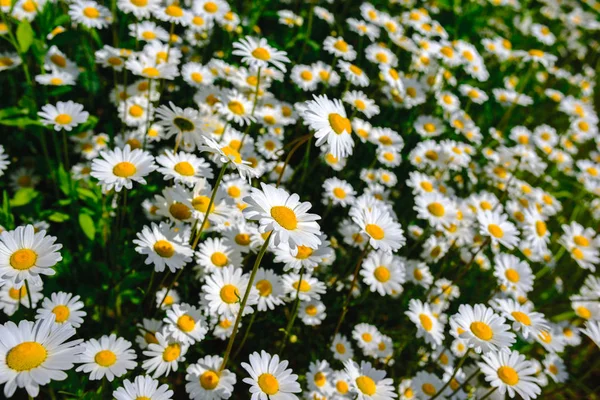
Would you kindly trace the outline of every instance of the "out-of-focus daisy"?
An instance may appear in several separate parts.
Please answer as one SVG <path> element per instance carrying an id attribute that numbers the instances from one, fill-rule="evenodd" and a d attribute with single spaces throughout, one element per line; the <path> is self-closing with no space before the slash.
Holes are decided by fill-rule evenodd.
<path id="1" fill-rule="evenodd" d="M 285 51 L 278 50 L 268 45 L 267 39 L 263 38 L 258 39 L 248 36 L 233 43 L 233 50 L 232 54 L 243 57 L 242 61 L 251 67 L 258 68 L 264 68 L 271 64 L 276 68 L 284 72 L 286 71 L 285 64 L 290 62 Z"/>

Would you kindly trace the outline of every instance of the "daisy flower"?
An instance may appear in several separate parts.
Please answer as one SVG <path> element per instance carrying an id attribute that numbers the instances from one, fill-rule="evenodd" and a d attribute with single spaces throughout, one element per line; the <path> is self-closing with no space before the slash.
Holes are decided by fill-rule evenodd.
<path id="1" fill-rule="evenodd" d="M 123 386 L 115 390 L 112 394 L 115 400 L 136 400 L 140 399 L 163 400 L 171 400 L 174 393 L 166 383 L 159 386 L 160 382 L 159 381 L 148 376 L 137 376 L 132 383 L 128 378 L 123 381 Z"/>
<path id="2" fill-rule="evenodd" d="M 334 55 L 335 57 L 342 58 L 347 61 L 351 61 L 355 59 L 357 54 L 352 45 L 348 44 L 343 38 L 339 37 L 334 37 L 328 36 L 325 40 L 323 44 L 323 49 L 329 53 Z"/>
<path id="3" fill-rule="evenodd" d="M 350 342 L 346 337 L 338 333 L 335 336 L 330 347 L 333 354 L 333 358 L 342 362 L 353 358 L 354 352 Z"/>
<path id="4" fill-rule="evenodd" d="M 243 382 L 250 385 L 251 400 L 267 400 L 271 397 L 283 400 L 298 400 L 298 397 L 292 393 L 301 393 L 301 388 L 297 380 L 298 376 L 292 373 L 292 369 L 287 369 L 288 361 L 281 361 L 278 355 L 273 356 L 262 350 L 260 354 L 257 352 L 252 353 L 249 358 L 250 364 L 244 362 L 240 364 L 249 374 L 251 378 L 244 378 Z"/>
<path id="5" fill-rule="evenodd" d="M 35 233 L 33 225 L 18 226 L 14 231 L 5 231 L 0 234 L 0 278 L 4 281 L 11 282 L 15 287 L 20 288 L 26 279 L 31 285 L 38 286 L 42 286 L 42 280 L 40 275 L 54 275 L 55 271 L 51 268 L 63 259 L 58 251 L 62 248 L 62 244 L 55 244 L 56 237 L 51 236 L 47 236 L 45 230 Z"/>
<path id="6" fill-rule="evenodd" d="M 254 284 L 259 294 L 257 306 L 257 311 L 264 311 L 273 310 L 276 306 L 284 304 L 284 302 L 282 298 L 284 294 L 280 277 L 271 270 L 260 268 L 257 271 Z"/>
<path id="7" fill-rule="evenodd" d="M 401 225 L 395 221 L 385 208 L 376 205 L 370 209 L 356 209 L 356 212 L 350 214 L 357 225 L 361 228 L 361 232 L 366 233 L 369 237 L 369 243 L 375 250 L 380 249 L 384 251 L 396 251 L 402 247 L 406 242 Z"/>
<path id="8" fill-rule="evenodd" d="M 26 320 L 21 320 L 18 325 L 10 321 L 0 326 L 0 384 L 4 384 L 4 394 L 7 398 L 12 396 L 18 388 L 24 388 L 30 397 L 38 397 L 40 386 L 47 385 L 53 380 L 61 381 L 67 378 L 66 371 L 73 369 L 73 361 L 81 352 L 79 345 L 82 339 L 66 341 L 77 333 L 70 324 L 54 325 L 54 317 L 39 320 L 34 323 Z"/>
<path id="9" fill-rule="evenodd" d="M 215 107 L 219 114 L 228 121 L 233 121 L 240 125 L 249 125 L 256 120 L 252 112 L 254 107 L 252 102 L 247 98 L 236 90 L 232 89 L 225 92 L 223 94 L 222 102 L 216 103 Z"/>
<path id="10" fill-rule="evenodd" d="M 371 351 L 378 346 L 376 345 L 380 340 L 381 334 L 375 326 L 365 323 L 360 323 L 355 326 L 352 332 L 352 337 L 356 340 L 358 345 L 363 351 L 367 353 Z"/>
<path id="11" fill-rule="evenodd" d="M 146 19 L 151 17 L 152 13 L 157 12 L 160 5 L 160 0 L 118 0 L 117 6 L 123 13 L 128 14 L 132 14 L 138 19 Z"/>
<path id="12" fill-rule="evenodd" d="M 180 233 L 166 224 L 161 222 L 159 226 L 153 222 L 150 227 L 144 226 L 141 232 L 137 233 L 137 239 L 132 241 L 136 246 L 135 251 L 143 255 L 147 255 L 145 262 L 146 265 L 153 264 L 156 272 L 162 272 L 167 266 L 172 273 L 181 268 L 191 261 L 194 253 L 187 243 L 183 243 Z"/>
<path id="13" fill-rule="evenodd" d="M 41 119 L 41 122 L 47 125 L 53 125 L 55 131 L 59 131 L 63 129 L 70 132 L 74 127 L 87 121 L 89 113 L 83 110 L 83 105 L 74 102 L 70 100 L 66 102 L 57 102 L 56 106 L 49 104 L 44 105 L 38 114 Z"/>
<path id="14" fill-rule="evenodd" d="M 136 338 L 136 342 L 140 348 L 140 349 L 145 350 L 149 344 L 154 343 L 154 344 L 158 343 L 156 336 L 157 333 L 161 331 L 164 325 L 161 320 L 154 319 L 150 319 L 142 318 L 142 324 L 137 323 L 138 332 L 139 334 Z"/>
<path id="15" fill-rule="evenodd" d="M 498 210 L 496 211 L 485 211 L 477 213 L 477 219 L 480 225 L 479 233 L 483 236 L 490 237 L 492 244 L 501 244 L 510 249 L 514 248 L 519 243 L 518 231 L 514 225 L 508 221 L 507 215 Z"/>
<path id="16" fill-rule="evenodd" d="M 271 64 L 276 68 L 284 72 L 286 71 L 285 63 L 289 63 L 290 61 L 285 51 L 278 50 L 268 45 L 267 40 L 263 38 L 258 39 L 250 36 L 246 36 L 238 41 L 233 43 L 233 49 L 232 54 L 237 55 L 242 57 L 242 62 L 247 64 L 252 68 L 265 68 Z"/>
<path id="17" fill-rule="evenodd" d="M 168 376 L 171 371 L 177 371 L 178 367 L 178 362 L 185 362 L 185 355 L 188 349 L 188 344 L 180 342 L 165 330 L 164 332 L 157 332 L 155 336 L 157 343 L 149 343 L 147 349 L 142 353 L 148 358 L 143 362 L 142 367 L 146 373 L 151 374 L 154 379 L 162 376 Z"/>
<path id="18" fill-rule="evenodd" d="M 309 202 L 300 203 L 298 194 L 290 195 L 283 189 L 271 185 L 267 185 L 261 182 L 261 189 L 251 188 L 251 194 L 243 199 L 249 205 L 243 211 L 245 217 L 251 220 L 258 220 L 260 225 L 259 230 L 262 234 L 271 231 L 272 242 L 275 247 L 282 243 L 286 243 L 291 246 L 302 245 L 316 249 L 321 242 L 319 238 L 320 228 L 316 221 L 321 218 L 317 215 L 306 212 L 312 207 Z"/>
<path id="19" fill-rule="evenodd" d="M 146 184 L 144 177 L 156 169 L 154 162 L 154 158 L 147 152 L 140 149 L 131 150 L 130 146 L 126 145 L 124 149 L 117 148 L 113 150 L 99 152 L 101 158 L 94 159 L 92 163 L 92 169 L 91 176 L 99 180 L 101 183 L 105 192 L 113 189 L 117 192 L 121 191 L 123 187 L 131 190 L 133 181 L 143 184 Z"/>
<path id="20" fill-rule="evenodd" d="M 27 287 L 24 285 L 18 288 L 9 283 L 4 283 L 0 288 L 0 310 L 4 312 L 7 316 L 12 316 L 20 307 L 33 308 L 37 307 L 37 303 L 45 296 L 42 294 L 43 286 L 38 286 L 30 285 L 28 292 Z M 31 299 L 31 306 L 29 300 L 29 299 Z"/>
<path id="21" fill-rule="evenodd" d="M 351 105 L 354 109 L 359 111 L 364 114 L 367 118 L 371 118 L 375 115 L 379 114 L 380 110 L 378 105 L 363 92 L 361 91 L 346 91 L 343 96 L 343 101 Z"/>
<path id="22" fill-rule="evenodd" d="M 338 60 L 338 67 L 344 75 L 349 82 L 353 85 L 363 87 L 367 87 L 370 81 L 365 71 L 360 68 L 354 64 L 342 60 Z"/>
<path id="23" fill-rule="evenodd" d="M 300 279 L 300 275 L 296 273 L 282 275 L 282 281 L 284 292 L 292 299 L 296 297 L 296 293 L 298 293 L 298 298 L 303 301 L 319 300 L 322 294 L 326 293 L 326 288 L 325 284 L 307 273 L 303 274 L 302 279 Z"/>
<path id="24" fill-rule="evenodd" d="M 0 177 L 3 176 L 5 171 L 10 163 L 8 154 L 5 151 L 4 146 L 0 145 Z"/>
<path id="25" fill-rule="evenodd" d="M 457 221 L 458 210 L 451 200 L 442 194 L 435 192 L 428 192 L 415 196 L 415 211 L 417 211 L 417 217 L 428 221 L 431 226 L 437 228 L 450 226 Z"/>
<path id="26" fill-rule="evenodd" d="M 315 131 L 316 146 L 320 146 L 325 143 L 327 143 L 329 150 L 334 157 L 339 158 L 343 158 L 352 154 L 354 145 L 352 137 L 352 126 L 341 101 L 337 99 L 331 100 L 325 95 L 319 96 L 313 95 L 314 100 L 307 101 L 302 107 L 300 112 L 305 124 Z"/>
<path id="27" fill-rule="evenodd" d="M 200 309 L 185 303 L 175 304 L 166 312 L 166 316 L 163 320 L 166 324 L 164 332 L 174 339 L 185 344 L 193 344 L 203 340 L 208 330 L 206 322 Z"/>
<path id="28" fill-rule="evenodd" d="M 176 140 L 182 143 L 184 148 L 192 150 L 203 145 L 203 122 L 198 111 L 189 107 L 183 109 L 177 106 L 173 103 L 169 101 L 169 106 L 165 105 L 160 106 L 156 111 L 156 123 L 164 129 L 164 138 L 167 139 L 174 135 L 177 135 Z"/>
<path id="29" fill-rule="evenodd" d="M 249 276 L 243 273 L 242 268 L 238 268 L 231 266 L 220 268 L 208 276 L 202 290 L 203 301 L 206 302 L 210 312 L 229 317 L 235 317 L 240 311 L 240 304 L 245 294 L 249 280 Z M 254 312 L 251 306 L 258 303 L 258 290 L 252 285 L 245 309 L 241 312 L 245 315 Z"/>
<path id="30" fill-rule="evenodd" d="M 417 337 L 424 337 L 425 341 L 430 344 L 435 348 L 441 345 L 444 338 L 444 326 L 432 312 L 429 304 L 423 303 L 419 300 L 415 299 L 411 299 L 409 303 L 409 309 L 405 313 L 409 318 L 418 328 Z"/>
<path id="31" fill-rule="evenodd" d="M 80 296 L 76 295 L 74 296 L 70 293 L 60 292 L 52 293 L 50 297 L 44 298 L 41 307 L 37 309 L 36 319 L 44 319 L 49 317 L 53 313 L 55 323 L 60 324 L 69 323 L 75 328 L 79 328 L 83 322 L 83 317 L 85 317 L 87 313 L 82 310 L 84 303 L 80 300 Z"/>
<path id="32" fill-rule="evenodd" d="M 242 261 L 240 254 L 226 243 L 224 239 L 218 238 L 206 238 L 200 245 L 196 254 L 197 256 L 197 262 L 204 268 L 207 273 L 211 273 L 218 269 L 229 266 L 237 267 L 242 265 Z"/>
<path id="33" fill-rule="evenodd" d="M 554 353 L 551 353 L 546 355 L 545 359 L 543 361 L 544 368 L 544 372 L 552 378 L 555 383 L 563 383 L 567 381 L 569 376 L 565 366 L 564 362 L 561 357 Z"/>
<path id="34" fill-rule="evenodd" d="M 219 356 L 212 356 L 208 355 L 199 359 L 197 363 L 188 366 L 185 377 L 187 382 L 185 388 L 191 400 L 218 400 L 230 398 L 237 380 L 235 374 L 227 369 L 221 371 L 220 367 L 224 359 Z"/>
<path id="35" fill-rule="evenodd" d="M 389 378 L 385 378 L 386 372 L 382 370 L 378 370 L 372 367 L 371 363 L 362 361 L 360 365 L 352 360 L 348 360 L 344 362 L 344 371 L 348 378 L 350 383 L 350 390 L 357 395 L 356 400 L 386 400 L 398 397 L 394 389 L 393 380 Z"/>
<path id="36" fill-rule="evenodd" d="M 297 85 L 304 91 L 314 91 L 317 87 L 320 80 L 320 77 L 313 67 L 308 65 L 295 65 L 292 69 L 290 77 L 293 82 Z"/>
<path id="37" fill-rule="evenodd" d="M 477 363 L 485 376 L 485 380 L 493 387 L 498 388 L 499 393 L 503 395 L 508 392 L 509 397 L 512 398 L 517 394 L 525 400 L 534 399 L 541 393 L 541 389 L 538 385 L 538 380 L 535 375 L 536 371 L 533 364 L 525 359 L 525 357 L 516 351 L 501 350 L 497 352 L 489 352 L 481 357 L 484 362 Z"/>
<path id="38" fill-rule="evenodd" d="M 497 299 L 493 301 L 493 305 L 504 317 L 513 322 L 513 330 L 522 332 L 523 337 L 527 339 L 530 335 L 535 337 L 543 331 L 548 330 L 549 326 L 543 314 L 533 311 L 531 306 L 526 304 L 522 305 L 512 299 Z"/>
<path id="39" fill-rule="evenodd" d="M 318 300 L 313 300 L 306 302 L 300 302 L 298 314 L 305 325 L 311 326 L 315 326 L 320 325 L 325 318 L 327 314 L 325 312 L 326 308 L 324 303 Z"/>
<path id="40" fill-rule="evenodd" d="M 88 28 L 102 29 L 108 26 L 112 21 L 112 15 L 109 9 L 93 1 L 79 1 L 70 4 L 68 13 L 74 23 L 78 23 L 82 24 Z"/>
<path id="41" fill-rule="evenodd" d="M 511 254 L 506 254 L 502 253 L 494 257 L 495 270 L 494 268 L 494 275 L 498 280 L 498 284 L 507 288 L 508 290 L 519 293 L 526 293 L 532 290 L 534 277 L 531 268 L 528 263 Z"/>
<path id="42" fill-rule="evenodd" d="M 364 283 L 369 286 L 372 292 L 378 292 L 381 296 L 388 295 L 395 295 L 400 294 L 403 290 L 402 284 L 405 282 L 405 275 L 404 266 L 402 262 L 399 258 L 388 252 L 380 250 L 370 252 L 362 264 L 361 273 Z"/>
<path id="43" fill-rule="evenodd" d="M 53 70 L 48 73 L 43 74 L 35 76 L 35 81 L 40 84 L 46 86 L 71 86 L 76 84 L 76 76 L 70 73 L 63 71 Z"/>
<path id="44" fill-rule="evenodd" d="M 452 335 L 468 341 L 469 346 L 474 348 L 477 353 L 486 353 L 490 351 L 497 351 L 512 345 L 516 341 L 514 333 L 509 332 L 510 328 L 506 323 L 505 318 L 498 315 L 490 308 L 482 304 L 476 304 L 474 307 L 466 304 L 461 304 L 457 313 L 450 318 L 451 330 Z"/>
<path id="45" fill-rule="evenodd" d="M 204 159 L 188 153 L 180 152 L 176 154 L 170 151 L 168 151 L 156 158 L 156 162 L 160 167 L 156 170 L 163 174 L 165 180 L 173 179 L 177 183 L 184 184 L 188 186 L 192 186 L 202 178 L 209 179 L 213 179 L 213 174 L 209 164 Z"/>
<path id="46" fill-rule="evenodd" d="M 160 20 L 163 21 L 180 25 L 185 26 L 189 25 L 192 16 L 190 11 L 179 6 L 179 3 L 172 3 L 159 8 L 154 12 L 154 16 Z"/>
<path id="47" fill-rule="evenodd" d="M 76 372 L 90 373 L 89 380 L 100 380 L 105 377 L 110 382 L 123 375 L 137 366 L 135 352 L 131 347 L 131 342 L 112 334 L 109 336 L 103 335 L 100 340 L 92 339 L 80 345 L 81 354 L 77 357 L 77 362 L 83 364 L 77 367 Z"/>
<path id="48" fill-rule="evenodd" d="M 424 371 L 419 371 L 412 380 L 412 386 L 415 391 L 416 398 L 421 399 L 429 399 L 437 395 L 444 385 L 444 384 L 440 378 L 434 374 Z"/>
<path id="49" fill-rule="evenodd" d="M 600 321 L 586 321 L 585 324 L 585 328 L 580 331 L 587 336 L 599 347 L 600 347 Z"/>

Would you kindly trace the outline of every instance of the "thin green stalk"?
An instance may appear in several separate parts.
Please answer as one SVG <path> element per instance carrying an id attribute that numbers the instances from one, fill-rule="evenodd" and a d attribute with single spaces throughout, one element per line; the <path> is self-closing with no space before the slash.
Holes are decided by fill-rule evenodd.
<path id="1" fill-rule="evenodd" d="M 456 366 L 451 376 L 445 384 L 437 392 L 430 400 L 434 400 L 440 396 L 450 384 L 468 357 L 470 353 L 471 349 L 469 349 Z"/>
<path id="2" fill-rule="evenodd" d="M 204 228 L 207 221 L 216 196 L 217 191 L 221 181 L 229 162 L 223 164 L 214 186 L 212 194 L 202 223 L 197 233 L 195 233 L 196 237 L 192 245 L 192 249 L 195 249 L 198 244 L 201 234 Z"/>
<path id="3" fill-rule="evenodd" d="M 270 232 L 259 252 L 251 273 L 236 319 L 234 325 L 232 333 L 229 339 L 227 347 L 221 364 L 218 373 L 222 372 L 225 368 L 234 343 L 242 316 L 244 310 L 257 272 L 263 257 L 268 247 L 272 233 Z"/>
<path id="4" fill-rule="evenodd" d="M 25 280 L 25 284 L 28 300 L 30 310 L 33 310 L 33 304 L 32 300 L 31 295 L 29 284 L 27 279 Z"/>
<path id="5" fill-rule="evenodd" d="M 285 330 L 285 334 L 278 353 L 281 355 L 287 344 L 288 338 L 298 313 L 298 311 L 300 300 L 299 296 L 301 285 L 305 270 L 303 265 L 300 272 L 298 287 L 296 291 L 295 301 L 293 307 L 292 314 L 289 320 Z"/>

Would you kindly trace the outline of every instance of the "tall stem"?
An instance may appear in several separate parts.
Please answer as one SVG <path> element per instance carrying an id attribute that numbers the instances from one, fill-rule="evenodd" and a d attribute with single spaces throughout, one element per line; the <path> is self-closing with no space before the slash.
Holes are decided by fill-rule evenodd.
<path id="1" fill-rule="evenodd" d="M 295 301 L 293 306 L 292 315 L 291 315 L 285 330 L 285 335 L 281 345 L 278 353 L 281 355 L 287 344 L 287 341 L 292 328 L 296 318 L 298 311 L 300 299 L 299 296 L 300 289 L 302 285 L 302 281 L 305 270 L 305 268 L 303 265 L 300 272 L 298 287 L 296 291 Z"/>
<path id="2" fill-rule="evenodd" d="M 258 268 L 265 253 L 268 247 L 272 233 L 271 232 L 265 241 L 259 252 L 251 273 L 238 313 L 234 325 L 232 333 L 229 339 L 227 347 L 221 365 L 219 369 L 219 373 L 224 370 L 230 355 L 244 310 L 251 291 Z"/>
<path id="3" fill-rule="evenodd" d="M 458 371 L 462 366 L 468 357 L 470 353 L 471 349 L 470 348 L 467 352 L 459 362 L 456 366 L 451 376 L 441 389 L 437 391 L 437 392 L 434 396 L 429 399 L 433 400 L 440 396 L 450 384 L 456 375 Z"/>
<path id="4" fill-rule="evenodd" d="M 192 249 L 195 249 L 199 241 L 202 232 L 208 219 L 208 217 L 211 211 L 212 206 L 213 206 L 217 191 L 221 181 L 226 169 L 229 162 L 223 164 L 214 186 L 207 210 L 204 217 L 203 221 L 200 227 L 197 232 L 191 232 L 196 235 L 194 241 L 192 245 Z"/>

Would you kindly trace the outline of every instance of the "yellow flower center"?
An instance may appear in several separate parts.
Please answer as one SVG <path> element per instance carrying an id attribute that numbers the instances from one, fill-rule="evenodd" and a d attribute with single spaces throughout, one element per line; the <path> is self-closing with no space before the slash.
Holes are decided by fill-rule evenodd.
<path id="1" fill-rule="evenodd" d="M 268 61 L 271 57 L 271 56 L 268 50 L 264 48 L 260 47 L 259 47 L 252 51 L 252 56 L 260 60 L 264 61 Z"/>
<path id="2" fill-rule="evenodd" d="M 363 73 L 362 69 L 353 64 L 352 63 L 349 67 L 350 71 L 354 74 L 358 76 L 361 76 Z"/>
<path id="3" fill-rule="evenodd" d="M 282 227 L 287 230 L 294 230 L 297 228 L 298 222 L 296 215 L 293 210 L 286 206 L 275 206 L 271 208 L 270 213 L 271 217 Z"/>
<path id="4" fill-rule="evenodd" d="M 208 196 L 200 195 L 201 196 L 197 196 L 192 200 L 192 204 L 195 210 L 205 213 L 207 212 L 209 204 L 210 204 L 210 199 Z M 213 203 L 210 210 L 211 214 L 213 212 L 215 207 L 214 202 Z"/>
<path id="5" fill-rule="evenodd" d="M 205 11 L 211 13 L 216 13 L 214 12 L 218 11 L 218 5 L 213 2 L 208 2 L 206 3 L 205 3 L 204 7 L 203 7 Z"/>
<path id="6" fill-rule="evenodd" d="M 14 269 L 21 270 L 27 270 L 34 266 L 37 260 L 37 254 L 33 250 L 29 249 L 19 249 L 10 256 L 10 264 Z"/>
<path id="7" fill-rule="evenodd" d="M 579 246 L 584 247 L 588 247 L 589 245 L 589 241 L 586 237 L 579 235 L 575 235 L 573 238 L 574 243 Z"/>
<path id="8" fill-rule="evenodd" d="M 240 297 L 238 289 L 234 285 L 230 284 L 226 284 L 221 288 L 220 292 L 220 296 L 223 301 L 228 304 L 232 304 L 237 302 Z"/>
<path id="9" fill-rule="evenodd" d="M 53 54 L 50 58 L 51 61 L 56 65 L 62 68 L 65 68 L 67 63 L 66 59 L 62 56 L 59 54 Z"/>
<path id="10" fill-rule="evenodd" d="M 221 252 L 214 252 L 211 256 L 211 262 L 215 265 L 219 267 L 222 267 L 228 264 L 229 261 L 227 255 Z"/>
<path id="11" fill-rule="evenodd" d="M 38 367 L 46 360 L 48 354 L 46 349 L 40 344 L 36 342 L 23 342 L 9 350 L 6 356 L 6 363 L 8 367 L 17 372 L 28 371 Z"/>
<path id="12" fill-rule="evenodd" d="M 354 102 L 355 107 L 361 111 L 366 109 L 366 105 L 365 102 L 360 99 L 356 99 Z"/>
<path id="13" fill-rule="evenodd" d="M 351 125 L 350 120 L 337 113 L 331 113 L 328 117 L 329 124 L 334 132 L 339 135 L 345 132 L 349 134 L 352 133 L 352 129 Z"/>
<path id="14" fill-rule="evenodd" d="M 153 67 L 147 67 L 142 70 L 142 75 L 147 76 L 145 77 L 155 78 L 159 76 L 160 75 L 160 71 L 157 68 Z"/>
<path id="15" fill-rule="evenodd" d="M 150 332 L 146 332 L 144 335 L 144 339 L 146 343 L 151 344 L 151 343 L 156 344 L 158 344 L 159 343 L 154 333 Z M 165 302 L 166 304 L 166 300 L 165 298 Z"/>
<path id="16" fill-rule="evenodd" d="M 243 246 L 248 246 L 250 243 L 250 235 L 243 233 L 239 233 L 241 234 L 237 234 L 234 239 L 237 244 Z"/>
<path id="17" fill-rule="evenodd" d="M 341 343 L 337 343 L 339 344 L 336 344 L 336 351 L 341 354 L 345 354 L 346 350 L 345 346 Z"/>
<path id="18" fill-rule="evenodd" d="M 443 217 L 445 214 L 445 209 L 443 205 L 441 203 L 437 202 L 433 202 L 427 206 L 428 211 L 433 215 L 436 217 Z"/>
<path id="19" fill-rule="evenodd" d="M 427 332 L 431 331 L 431 330 L 433 327 L 433 322 L 431 318 L 427 315 L 422 313 L 419 315 L 419 319 L 422 326 Z"/>
<path id="20" fill-rule="evenodd" d="M 576 314 L 580 317 L 587 320 L 591 318 L 592 315 L 590 310 L 587 308 L 583 306 L 579 306 L 576 310 Z"/>
<path id="21" fill-rule="evenodd" d="M 136 167 L 133 163 L 125 161 L 121 162 L 120 162 L 113 167 L 113 174 L 118 177 L 125 178 L 131 177 L 132 176 L 137 172 L 137 168 Z"/>
<path id="22" fill-rule="evenodd" d="M 333 46 L 335 48 L 340 51 L 345 53 L 346 52 L 348 51 L 348 44 L 342 39 L 338 39 Z"/>
<path id="23" fill-rule="evenodd" d="M 228 107 L 230 111 L 237 115 L 242 115 L 245 113 L 245 109 L 242 103 L 238 101 L 234 100 L 233 100 L 228 103 Z"/>
<path id="24" fill-rule="evenodd" d="M 180 330 L 184 332 L 190 332 L 195 328 L 195 324 L 196 324 L 194 320 L 191 316 L 187 314 L 183 314 L 183 315 L 179 317 L 177 321 L 177 325 Z"/>
<path id="25" fill-rule="evenodd" d="M 504 233 L 501 227 L 495 224 L 489 224 L 488 227 L 488 232 L 493 236 L 497 238 L 502 238 L 504 235 Z"/>
<path id="26" fill-rule="evenodd" d="M 305 280 L 301 280 L 303 281 L 297 281 L 292 284 L 293 288 L 297 290 L 299 289 L 302 292 L 307 292 L 311 289 L 311 285 Z"/>
<path id="27" fill-rule="evenodd" d="M 309 304 L 305 309 L 306 314 L 311 315 L 309 316 L 314 316 L 317 314 L 318 310 L 316 306 L 312 304 Z"/>
<path id="28" fill-rule="evenodd" d="M 52 313 L 56 314 L 55 315 L 55 322 L 57 323 L 61 323 L 65 322 L 68 318 L 70 314 L 70 311 L 68 307 L 64 305 L 58 305 L 53 308 Z"/>
<path id="29" fill-rule="evenodd" d="M 218 386 L 219 382 L 220 379 L 218 374 L 211 370 L 207 371 L 205 371 L 199 378 L 202 388 L 206 390 L 213 390 Z"/>
<path id="30" fill-rule="evenodd" d="M 470 324 L 470 329 L 474 335 L 478 338 L 482 340 L 487 341 L 491 340 L 493 336 L 493 332 L 490 326 L 483 322 L 476 321 Z"/>
<path id="31" fill-rule="evenodd" d="M 313 75 L 311 71 L 305 70 L 301 72 L 300 75 L 301 78 L 306 81 L 309 81 L 313 79 Z"/>
<path id="32" fill-rule="evenodd" d="M 364 341 L 368 343 L 372 341 L 372 335 L 370 333 L 366 332 L 361 335 L 361 336 L 363 340 Z"/>
<path id="33" fill-rule="evenodd" d="M 519 382 L 519 378 L 518 374 L 516 370 L 509 366 L 501 366 L 497 371 L 498 376 L 502 382 L 511 386 L 515 385 Z"/>
<path id="34" fill-rule="evenodd" d="M 301 245 L 297 246 L 298 251 L 296 256 L 295 257 L 295 258 L 300 259 L 306 259 L 312 255 L 313 251 L 314 250 L 309 247 Z"/>
<path id="35" fill-rule="evenodd" d="M 159 240 L 154 244 L 153 248 L 155 252 L 159 255 L 164 258 L 169 258 L 173 256 L 175 252 L 175 250 L 173 246 L 169 241 L 163 240 Z"/>
<path id="36" fill-rule="evenodd" d="M 377 387 L 373 379 L 367 376 L 363 375 L 358 377 L 355 381 L 358 388 L 361 392 L 367 395 L 374 395 L 376 392 Z"/>
<path id="37" fill-rule="evenodd" d="M 279 383 L 276 377 L 271 374 L 267 373 L 262 373 L 258 378 L 258 384 L 260 388 L 265 394 L 270 395 L 276 395 L 279 391 Z"/>
<path id="38" fill-rule="evenodd" d="M 185 205 L 181 203 L 177 202 L 175 202 L 169 207 L 169 211 L 173 218 L 180 220 L 185 220 L 191 217 L 191 210 Z"/>
<path id="39" fill-rule="evenodd" d="M 174 343 L 168 345 L 163 352 L 163 360 L 167 362 L 171 362 L 179 358 L 181 352 L 181 348 L 179 343 Z"/>
<path id="40" fill-rule="evenodd" d="M 349 391 L 349 387 L 347 383 L 345 381 L 341 380 L 339 380 L 336 384 L 336 390 L 341 394 L 345 394 Z"/>
<path id="41" fill-rule="evenodd" d="M 260 296 L 265 297 L 269 296 L 272 292 L 272 285 L 269 280 L 265 279 L 261 280 L 256 283 L 256 287 L 259 292 Z"/>
<path id="42" fill-rule="evenodd" d="M 192 176 L 195 174 L 195 170 L 193 166 L 188 162 L 187 161 L 183 161 L 178 163 L 174 166 L 174 170 L 178 173 L 184 176 Z"/>
<path id="43" fill-rule="evenodd" d="M 97 353 L 96 354 L 94 358 L 95 362 L 99 365 L 106 368 L 111 366 L 116 363 L 117 358 L 114 352 L 110 350 L 102 350 Z"/>
<path id="44" fill-rule="evenodd" d="M 380 282 L 384 283 L 388 281 L 389 280 L 391 275 L 389 269 L 384 266 L 378 266 L 374 271 L 374 275 L 376 279 Z"/>
<path id="45" fill-rule="evenodd" d="M 385 234 L 383 229 L 379 226 L 375 224 L 367 224 L 365 228 L 365 231 L 373 238 L 377 240 L 380 240 L 384 238 Z"/>
<path id="46" fill-rule="evenodd" d="M 314 375 L 314 382 L 317 387 L 323 387 L 326 383 L 327 382 L 325 374 L 324 374 L 320 371 Z"/>
<path id="47" fill-rule="evenodd" d="M 172 17 L 179 18 L 183 16 L 183 9 L 178 6 L 174 4 L 167 6 L 164 12 L 168 15 Z"/>
<path id="48" fill-rule="evenodd" d="M 27 293 L 26 288 L 27 287 L 23 286 L 19 289 L 14 288 L 9 289 L 9 296 L 14 300 L 19 300 L 24 297 Z"/>
<path id="49" fill-rule="evenodd" d="M 94 7 L 86 7 L 85 9 L 84 7 L 83 13 L 85 16 L 91 19 L 95 19 L 99 17 L 100 14 L 98 10 Z"/>
<path id="50" fill-rule="evenodd" d="M 514 269 L 513 269 L 510 268 L 505 271 L 505 277 L 511 282 L 515 283 L 519 282 L 520 278 L 520 274 Z"/>
<path id="51" fill-rule="evenodd" d="M 147 5 L 148 1 L 149 0 L 130 0 L 130 2 L 134 5 L 138 7 L 143 7 Z"/>
<path id="52" fill-rule="evenodd" d="M 531 325 L 531 321 L 528 315 L 522 312 L 518 311 L 513 311 L 511 314 L 517 321 L 524 325 L 529 326 Z"/>
<path id="53" fill-rule="evenodd" d="M 424 393 L 429 396 L 431 396 L 435 395 L 437 391 L 433 384 L 428 383 L 424 383 L 421 388 Z"/>

